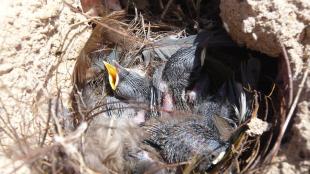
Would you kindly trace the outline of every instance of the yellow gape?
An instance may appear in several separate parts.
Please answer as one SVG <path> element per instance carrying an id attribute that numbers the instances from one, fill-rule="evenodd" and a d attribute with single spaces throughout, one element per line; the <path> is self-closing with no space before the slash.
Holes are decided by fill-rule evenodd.
<path id="1" fill-rule="evenodd" d="M 118 84 L 119 80 L 118 72 L 116 67 L 110 64 L 105 61 L 103 61 L 104 64 L 108 72 L 109 78 L 109 83 L 112 89 L 115 90 Z"/>

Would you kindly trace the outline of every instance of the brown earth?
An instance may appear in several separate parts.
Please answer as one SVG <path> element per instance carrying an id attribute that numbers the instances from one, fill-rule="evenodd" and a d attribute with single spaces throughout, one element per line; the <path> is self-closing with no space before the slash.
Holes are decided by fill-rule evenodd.
<path id="1" fill-rule="evenodd" d="M 54 99 L 60 89 L 61 95 L 65 106 L 68 106 L 68 99 L 72 88 L 71 81 L 71 75 L 75 60 L 81 48 L 86 41 L 90 33 L 90 28 L 87 24 L 86 18 L 79 14 L 71 11 L 61 0 L 41 1 L 25 1 L 21 0 L 11 1 L 2 0 L 0 8 L 0 19 L 1 27 L 0 38 L 1 42 L 0 53 L 0 107 L 0 111 L 1 117 L 5 120 L 1 121 L 1 128 L 6 129 L 10 122 L 16 130 L 19 135 L 24 135 L 31 136 L 32 141 L 39 142 L 37 134 L 46 126 L 47 112 L 47 104 L 49 99 Z M 0 173 L 7 173 L 11 168 L 10 164 L 12 164 L 1 151 Z M 4 146 L 11 143 L 11 139 L 1 130 L 1 142 Z M 13 157 L 9 154 L 8 158 Z M 6 119 L 10 117 L 10 121 Z"/>

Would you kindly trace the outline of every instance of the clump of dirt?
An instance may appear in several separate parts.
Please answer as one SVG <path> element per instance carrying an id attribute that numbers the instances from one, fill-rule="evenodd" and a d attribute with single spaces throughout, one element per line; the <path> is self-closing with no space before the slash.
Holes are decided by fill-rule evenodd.
<path id="1" fill-rule="evenodd" d="M 294 77 L 295 77 L 302 72 L 303 60 L 309 57 L 310 48 L 309 41 L 310 4 L 308 0 L 292 1 L 287 0 L 283 1 L 259 1 L 249 0 L 245 1 L 233 0 L 221 1 L 220 7 L 221 9 L 221 16 L 225 27 L 235 41 L 236 41 L 240 44 L 244 44 L 248 47 L 274 57 L 279 56 L 282 52 L 281 44 L 283 44 L 287 50 L 289 56 L 294 69 Z"/>

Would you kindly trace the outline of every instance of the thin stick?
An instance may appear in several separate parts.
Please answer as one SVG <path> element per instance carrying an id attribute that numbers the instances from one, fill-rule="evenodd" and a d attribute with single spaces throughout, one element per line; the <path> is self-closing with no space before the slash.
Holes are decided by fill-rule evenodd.
<path id="1" fill-rule="evenodd" d="M 284 45 L 282 44 L 284 43 L 280 43 L 282 51 L 283 56 L 285 61 L 285 65 L 287 70 L 288 82 L 288 103 L 287 103 L 289 107 L 292 103 L 293 97 L 293 84 L 292 75 L 289 59 L 287 53 L 287 52 Z"/>
<path id="2" fill-rule="evenodd" d="M 278 150 L 280 147 L 281 141 L 283 137 L 289 123 L 292 118 L 294 112 L 298 103 L 300 96 L 305 84 L 307 78 L 309 73 L 310 65 L 310 59 L 307 63 L 305 72 L 304 73 L 302 80 L 300 84 L 296 95 L 288 113 L 285 121 L 281 129 L 277 140 L 274 146 L 274 147 L 269 154 L 266 159 L 273 159 L 273 157 L 277 154 Z"/>
<path id="3" fill-rule="evenodd" d="M 51 111 L 51 99 L 49 99 L 48 104 L 48 116 L 46 124 L 46 128 L 44 133 L 42 141 L 40 145 L 41 148 L 44 144 L 46 139 L 46 137 L 49 129 L 49 125 L 51 118 L 51 114 L 52 116 Z"/>
<path id="4" fill-rule="evenodd" d="M 174 0 L 169 0 L 162 14 L 161 15 L 161 19 L 165 19 L 164 18 L 169 8 L 173 1 Z"/>

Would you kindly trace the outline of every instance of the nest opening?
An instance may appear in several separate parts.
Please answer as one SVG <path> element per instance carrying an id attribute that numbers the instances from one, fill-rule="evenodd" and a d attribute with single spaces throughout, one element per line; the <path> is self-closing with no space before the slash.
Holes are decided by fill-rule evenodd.
<path id="1" fill-rule="evenodd" d="M 88 121 L 88 115 L 99 107 L 104 103 L 98 102 L 105 95 L 100 92 L 106 85 L 102 77 L 104 72 L 98 69 L 97 61 L 103 57 L 108 57 L 114 48 L 122 47 L 119 55 L 121 64 L 127 67 L 139 66 L 144 66 L 146 60 L 141 51 L 149 45 L 149 41 L 173 34 L 176 35 L 188 35 L 197 34 L 199 27 L 203 26 L 207 31 L 218 30 L 224 30 L 219 14 L 219 1 L 200 2 L 201 11 L 197 10 L 195 5 L 189 5 L 182 1 L 177 4 L 172 4 L 171 11 L 166 12 L 156 3 L 151 3 L 150 9 L 140 9 L 145 17 L 137 16 L 136 12 L 133 7 L 127 4 L 128 10 L 125 19 L 116 19 L 122 21 L 126 21 L 128 25 L 126 30 L 115 30 L 126 33 L 122 35 L 115 34 L 115 31 L 101 26 L 101 22 L 106 25 L 109 24 L 118 24 L 115 26 L 120 26 L 115 19 L 104 20 L 97 22 L 92 35 L 77 60 L 73 76 L 75 89 L 72 91 L 73 116 L 74 128 L 84 121 Z M 235 145 L 239 147 L 240 152 L 233 152 L 231 157 L 226 161 L 222 161 L 209 170 L 213 172 L 223 171 L 223 165 L 225 169 L 234 164 L 234 172 L 249 172 L 259 170 L 265 164 L 269 163 L 278 150 L 274 145 L 281 142 L 281 138 L 279 138 L 280 131 L 286 116 L 286 110 L 291 101 L 290 94 L 292 89 L 290 89 L 289 66 L 284 55 L 277 58 L 270 57 L 264 54 L 241 47 L 230 49 L 222 48 L 211 48 L 207 50 L 209 54 L 218 58 L 224 57 L 221 62 L 231 67 L 240 66 L 242 61 L 246 59 L 254 58 L 260 62 L 253 61 L 253 66 L 259 66 L 260 70 L 256 88 L 246 88 L 255 98 L 252 103 L 252 112 L 256 108 L 258 118 L 270 124 L 270 129 L 261 135 L 252 137 L 246 136 Z M 155 71 L 154 65 L 159 62 L 154 61 L 145 70 L 150 72 Z M 210 72 L 211 80 L 215 81 L 218 78 L 217 73 L 212 74 L 212 69 Z M 97 90 L 89 90 L 85 88 L 89 85 L 98 87 Z M 145 25 L 149 22 L 153 23 L 149 30 L 145 30 Z M 236 76 L 241 77 L 240 72 L 236 72 Z M 213 83 L 218 89 L 220 84 Z M 85 101 L 91 103 L 90 105 L 85 105 Z M 193 19 L 198 19 L 198 25 Z M 228 54 L 232 58 L 226 59 Z M 158 22 L 158 17 L 163 20 Z M 202 14 L 203 10 L 208 12 Z M 146 35 L 148 39 L 143 40 Z M 146 33 L 151 30 L 153 33 Z M 124 36 L 127 41 L 123 41 Z M 182 31 L 183 27 L 187 30 Z M 128 42 L 132 43 L 129 47 Z M 129 60 L 130 57 L 135 59 Z M 250 72 L 254 74 L 258 72 Z M 243 79 L 236 79 L 240 81 Z"/>

